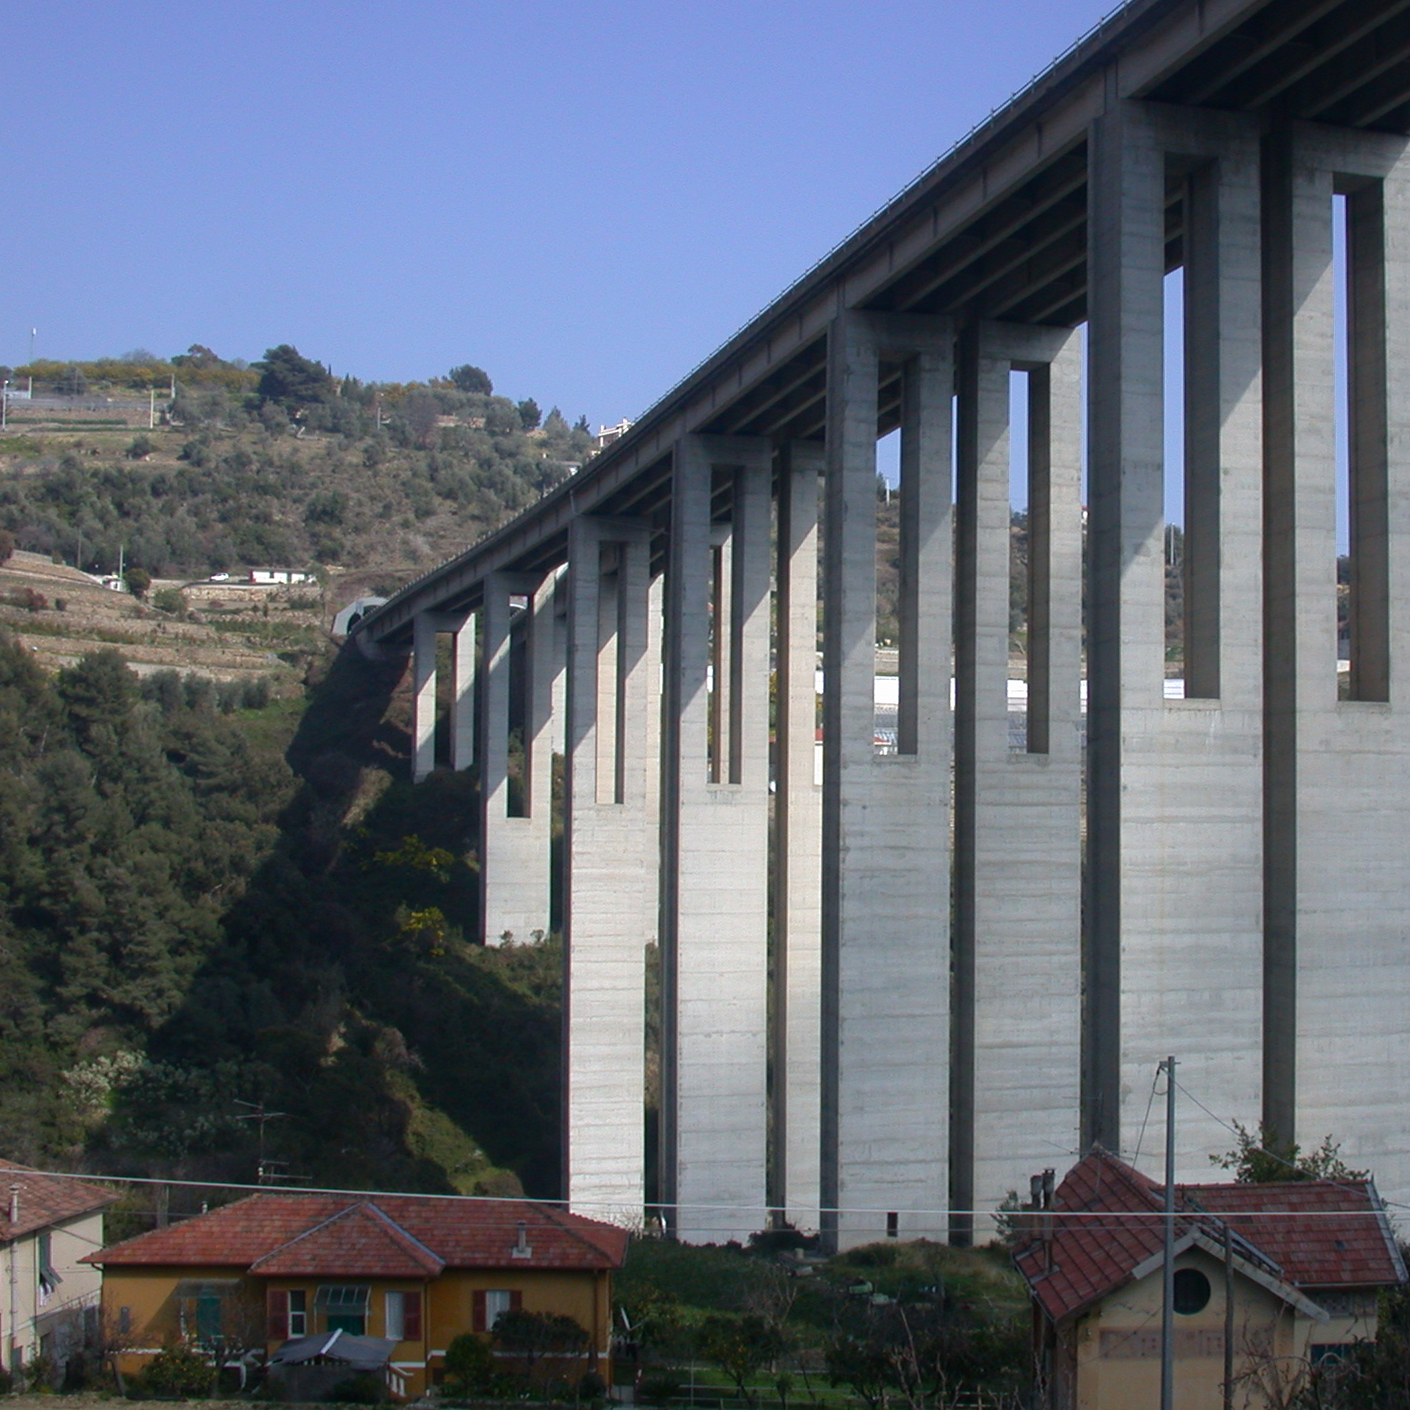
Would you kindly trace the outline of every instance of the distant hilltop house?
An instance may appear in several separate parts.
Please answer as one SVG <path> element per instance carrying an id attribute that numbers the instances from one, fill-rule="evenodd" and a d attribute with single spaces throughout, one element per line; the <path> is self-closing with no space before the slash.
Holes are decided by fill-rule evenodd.
<path id="1" fill-rule="evenodd" d="M 101 1275 L 80 1260 L 102 1241 L 102 1212 L 116 1197 L 92 1184 L 48 1175 L 0 1158 L 0 1365 L 20 1376 L 40 1356 L 58 1371 L 86 1345 L 95 1343 Z"/>
<path id="2" fill-rule="evenodd" d="M 490 1333 L 499 1314 L 519 1310 L 572 1317 L 589 1335 L 580 1371 L 609 1372 L 612 1273 L 624 1262 L 628 1235 L 614 1226 L 524 1201 L 398 1196 L 367 1197 L 282 1193 L 251 1196 L 207 1214 L 103 1248 L 87 1259 L 103 1269 L 103 1316 L 124 1340 L 118 1364 L 124 1375 L 135 1373 L 167 1343 L 193 1344 L 219 1365 L 270 1365 L 271 1375 L 298 1399 L 315 1399 L 353 1372 L 375 1372 L 395 1398 L 416 1398 L 441 1380 L 447 1348 L 460 1333 Z"/>
<path id="3" fill-rule="evenodd" d="M 303 583 L 313 581 L 315 576 L 312 572 L 295 570 L 271 568 L 252 568 L 249 572 L 249 582 L 254 585 L 275 585 Z"/>
<path id="4" fill-rule="evenodd" d="M 1225 1380 L 1251 1391 L 1259 1384 L 1292 1387 L 1313 1366 L 1377 1335 L 1379 1292 L 1408 1278 L 1381 1200 L 1370 1180 L 1308 1180 L 1273 1184 L 1190 1184 L 1177 1186 L 1174 1255 L 1174 1372 L 1178 1405 L 1220 1405 Z M 1042 1410 L 1117 1410 L 1159 1404 L 1163 1291 L 1163 1187 L 1114 1156 L 1096 1147 L 1056 1187 L 1035 1178 L 1034 1205 L 1018 1217 L 1025 1232 L 1014 1259 L 1031 1290 Z M 1255 1403 L 1240 1391 L 1233 1403 Z"/>
<path id="5" fill-rule="evenodd" d="M 594 439 L 596 448 L 600 450 L 612 444 L 626 434 L 634 424 L 631 420 L 625 418 L 613 427 L 600 426 L 599 432 Z"/>

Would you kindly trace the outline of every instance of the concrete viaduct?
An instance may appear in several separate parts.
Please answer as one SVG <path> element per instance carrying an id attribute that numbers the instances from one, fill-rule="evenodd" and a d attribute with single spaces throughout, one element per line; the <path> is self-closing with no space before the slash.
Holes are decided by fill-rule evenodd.
<path id="1" fill-rule="evenodd" d="M 659 939 L 663 988 L 661 1198 L 670 1226 L 692 1241 L 746 1236 L 778 1212 L 842 1245 L 884 1236 L 984 1237 L 969 1217 L 1088 1141 L 1130 1151 L 1139 1139 L 1158 1058 L 1178 1054 L 1183 1103 L 1177 1156 L 1183 1179 L 1208 1174 L 1207 1154 L 1233 1144 L 1217 1117 L 1259 1122 L 1306 1143 L 1331 1133 L 1392 1199 L 1410 1200 L 1410 1130 L 1400 1086 L 1410 1064 L 1410 7 L 1406 0 L 1133 0 L 982 125 L 536 507 L 375 608 L 355 629 L 364 650 L 413 654 L 416 776 L 433 769 L 437 634 L 452 635 L 451 768 L 480 768 L 485 942 L 548 927 L 550 753 L 566 753 L 564 1193 L 576 1209 L 632 1221 L 642 1213 L 645 947 Z M 874 745 L 876 442 L 900 428 L 899 706 L 894 749 Z M 1010 418 L 1024 396 L 1030 533 L 1027 730 L 1022 750 L 1008 736 Z M 1183 483 L 1184 693 L 1165 687 L 1165 484 Z M 1184 463 L 1165 464 L 1166 275 L 1182 269 Z M 1338 497 L 1351 550 L 1339 651 Z M 511 732 L 525 741 L 525 783 L 512 797 L 506 768 Z M 1152 1120 L 1142 1155 L 1158 1162 L 1163 1138 Z M 814 683 L 821 620 L 824 690 Z"/>

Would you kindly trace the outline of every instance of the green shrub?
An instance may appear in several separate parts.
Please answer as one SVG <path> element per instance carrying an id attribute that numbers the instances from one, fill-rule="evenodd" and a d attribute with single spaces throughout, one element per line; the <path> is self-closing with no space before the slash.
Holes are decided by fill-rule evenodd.
<path id="1" fill-rule="evenodd" d="M 453 1338 L 446 1351 L 445 1366 L 447 1377 L 468 1391 L 486 1391 L 497 1375 L 495 1359 L 487 1343 L 472 1333 L 462 1333 Z"/>
<path id="2" fill-rule="evenodd" d="M 158 1353 L 144 1369 L 138 1379 L 141 1394 L 161 1396 L 187 1397 L 208 1395 L 215 1379 L 215 1370 L 200 1353 L 188 1347 L 172 1346 Z"/>
<path id="3" fill-rule="evenodd" d="M 678 1395 L 686 1384 L 686 1378 L 682 1373 L 672 1368 L 656 1368 L 649 1374 L 643 1376 L 638 1391 L 638 1398 L 645 1403 L 665 1404 Z"/>
<path id="4" fill-rule="evenodd" d="M 352 1404 L 379 1404 L 387 1398 L 384 1386 L 380 1377 L 370 1372 L 361 1372 L 337 1383 L 325 1398 L 330 1402 Z"/>
<path id="5" fill-rule="evenodd" d="M 162 611 L 174 614 L 180 614 L 184 612 L 187 604 L 184 594 L 177 588 L 162 588 L 152 595 L 152 605 Z"/>

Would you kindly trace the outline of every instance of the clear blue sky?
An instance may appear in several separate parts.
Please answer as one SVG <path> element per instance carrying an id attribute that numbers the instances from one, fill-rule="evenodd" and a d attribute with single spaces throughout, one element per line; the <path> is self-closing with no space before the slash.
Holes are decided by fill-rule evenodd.
<path id="1" fill-rule="evenodd" d="M 908 0 L 687 0 L 683 3 L 382 0 L 72 1 L 10 8 L 0 38 L 0 83 L 5 102 L 0 363 L 23 363 L 35 326 L 37 355 L 84 359 L 144 347 L 168 356 L 196 341 L 250 361 L 279 341 L 363 379 L 423 379 L 467 360 L 487 368 L 498 390 L 608 422 L 637 414 L 1101 16 L 1108 0 L 992 0 L 987 4 Z"/>

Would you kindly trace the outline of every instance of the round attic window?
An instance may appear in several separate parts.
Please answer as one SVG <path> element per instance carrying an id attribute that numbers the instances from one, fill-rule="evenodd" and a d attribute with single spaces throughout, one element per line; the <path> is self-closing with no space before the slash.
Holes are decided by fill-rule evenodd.
<path id="1" fill-rule="evenodd" d="M 1183 1268 L 1175 1271 L 1173 1281 L 1173 1301 L 1174 1311 L 1183 1315 L 1191 1315 L 1201 1312 L 1211 1300 L 1211 1284 L 1204 1273 L 1194 1268 Z"/>

